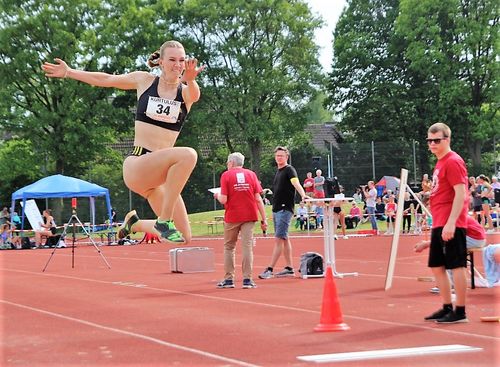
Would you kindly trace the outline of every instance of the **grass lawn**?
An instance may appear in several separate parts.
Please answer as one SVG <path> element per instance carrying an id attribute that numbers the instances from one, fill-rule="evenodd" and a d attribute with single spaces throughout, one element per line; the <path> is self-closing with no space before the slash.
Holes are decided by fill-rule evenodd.
<path id="1" fill-rule="evenodd" d="M 222 235 L 223 231 L 223 222 L 224 210 L 219 210 L 215 211 L 211 211 L 191 214 L 189 216 L 192 228 L 192 232 L 194 236 L 203 236 Z M 272 219 L 272 206 L 266 206 L 266 215 L 268 219 L 269 228 L 268 229 L 268 234 L 274 233 L 274 229 Z M 355 233 L 359 230 L 367 230 L 371 229 L 371 225 L 369 221 L 368 223 L 359 224 L 357 228 L 345 230 L 348 233 Z M 290 230 L 291 233 L 302 232 L 306 232 L 299 229 L 295 228 L 295 219 L 292 219 Z M 378 221 L 378 227 L 381 232 L 386 230 L 386 225 L 384 222 Z M 257 221 L 254 234 L 261 235 L 260 223 Z M 347 203 L 343 205 L 343 212 L 348 213 L 352 204 Z M 311 230 L 312 233 L 316 232 L 319 234 L 323 231 Z"/>
<path id="2" fill-rule="evenodd" d="M 203 212 L 191 214 L 188 216 L 191 224 L 193 236 L 201 237 L 212 236 L 216 236 L 220 237 L 223 233 L 223 222 L 224 210 L 220 210 Z M 272 220 L 272 206 L 265 206 L 269 226 L 268 231 L 268 235 L 272 235 L 274 232 L 274 228 Z M 360 223 L 357 228 L 345 230 L 347 234 L 351 233 L 355 233 L 359 230 L 370 230 L 371 226 L 370 221 L 366 223 Z M 295 228 L 296 221 L 293 217 L 290 227 L 290 233 L 303 233 L 307 231 L 301 231 L 300 228 Z M 139 232 L 131 235 L 131 239 L 141 240 L 145 234 Z M 377 221 L 380 232 L 385 232 L 386 228 L 385 222 Z M 256 222 L 254 234 L 261 235 L 260 223 Z M 343 212 L 348 214 L 350 207 L 350 202 L 343 205 Z M 310 233 L 322 234 L 323 230 L 311 230 Z M 107 234 L 108 230 L 96 232 L 93 235 L 99 235 L 102 233 Z M 78 237 L 82 237 L 83 233 L 78 233 Z M 71 236 L 71 232 L 68 231 L 68 236 Z M 340 228 L 337 233 L 341 235 Z"/>

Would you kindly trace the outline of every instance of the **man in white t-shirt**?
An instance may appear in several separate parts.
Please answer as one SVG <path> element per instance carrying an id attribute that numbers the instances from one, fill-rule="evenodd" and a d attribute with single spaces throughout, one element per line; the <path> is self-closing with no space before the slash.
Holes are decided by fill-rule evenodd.
<path id="1" fill-rule="evenodd" d="M 377 192 L 374 181 L 369 181 L 367 187 L 363 185 L 363 191 L 366 201 L 366 211 L 369 216 L 372 228 L 378 232 L 378 228 L 375 216 L 375 210 L 376 204 Z"/>

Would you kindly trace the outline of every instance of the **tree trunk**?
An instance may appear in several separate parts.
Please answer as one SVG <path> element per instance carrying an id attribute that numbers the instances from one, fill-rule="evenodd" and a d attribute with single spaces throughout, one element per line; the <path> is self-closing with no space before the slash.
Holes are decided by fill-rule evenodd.
<path id="1" fill-rule="evenodd" d="M 478 175 L 482 173 L 481 153 L 482 149 L 482 141 L 476 139 L 474 140 L 470 140 L 467 145 L 468 145 L 469 157 L 471 158 L 472 164 L 472 172 L 468 173 L 471 174 L 475 176 Z"/>
<path id="2" fill-rule="evenodd" d="M 258 178 L 259 177 L 260 179 L 260 171 L 261 155 L 261 151 L 262 145 L 260 140 L 255 139 L 250 141 L 249 142 L 251 156 L 251 160 L 249 168 L 255 172 Z"/>

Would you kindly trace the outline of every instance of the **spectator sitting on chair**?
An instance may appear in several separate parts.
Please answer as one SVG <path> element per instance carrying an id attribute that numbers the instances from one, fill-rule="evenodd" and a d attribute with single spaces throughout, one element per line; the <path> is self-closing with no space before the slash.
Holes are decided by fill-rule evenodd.
<path id="1" fill-rule="evenodd" d="M 21 225 L 21 219 L 18 214 L 17 212 L 13 212 L 11 220 L 12 226 L 13 224 L 16 228 L 14 229 L 20 229 Z"/>
<path id="2" fill-rule="evenodd" d="M 382 199 L 381 197 L 377 197 L 376 200 L 375 211 L 375 215 L 377 220 L 385 221 L 386 220 L 385 213 L 385 205 L 382 201 Z"/>
<path id="3" fill-rule="evenodd" d="M 323 203 L 319 202 L 318 205 L 315 206 L 314 210 L 316 218 L 316 228 L 318 229 L 323 228 L 324 209 Z"/>
<path id="4" fill-rule="evenodd" d="M 350 209 L 350 216 L 354 225 L 354 228 L 358 228 L 357 227 L 361 219 L 361 209 L 358 207 L 356 202 L 354 202 L 353 201 L 352 206 Z"/>
<path id="5" fill-rule="evenodd" d="M 8 241 L 9 234 L 9 230 L 10 222 L 6 222 L 8 223 L 1 224 L 0 227 L 0 236 L 1 244 L 6 244 Z"/>
<path id="6" fill-rule="evenodd" d="M 7 207 L 4 207 L 0 213 L 0 225 L 2 225 L 10 221 L 10 215 Z"/>
<path id="7" fill-rule="evenodd" d="M 43 212 L 43 223 L 40 223 L 40 230 L 35 230 L 35 245 L 38 249 L 43 247 L 41 241 L 42 236 L 50 237 L 56 234 L 56 226 L 53 218 L 51 214 L 51 209 L 45 209 Z"/>
<path id="8" fill-rule="evenodd" d="M 301 230 L 307 229 L 308 221 L 308 210 L 305 206 L 305 202 L 301 201 L 298 208 L 297 207 L 297 212 L 296 217 Z"/>

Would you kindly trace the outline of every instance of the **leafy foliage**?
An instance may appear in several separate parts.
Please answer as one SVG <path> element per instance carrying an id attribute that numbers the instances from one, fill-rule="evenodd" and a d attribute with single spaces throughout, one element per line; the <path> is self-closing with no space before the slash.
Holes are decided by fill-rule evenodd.
<path id="1" fill-rule="evenodd" d="M 295 133 L 302 131 L 306 123 L 304 116 L 307 112 L 306 104 L 316 93 L 315 86 L 321 78 L 317 56 L 317 47 L 313 42 L 313 32 L 322 23 L 313 17 L 303 1 L 265 0 L 254 1 L 236 0 L 217 0 L 208 2 L 192 0 L 186 1 L 182 21 L 176 32 L 184 36 L 186 43 L 208 68 L 204 73 L 203 86 L 203 99 L 196 108 L 197 114 L 192 120 L 200 134 L 209 137 L 221 137 L 207 142 L 213 151 L 220 143 L 225 143 L 230 151 L 238 150 L 250 157 L 250 167 L 259 172 L 261 164 L 261 153 L 263 149 L 290 139 Z"/>
<path id="2" fill-rule="evenodd" d="M 486 0 L 469 1 L 451 0 L 352 0 L 340 19 L 335 32 L 333 68 L 328 81 L 329 98 L 326 102 L 342 114 L 341 129 L 348 135 L 359 141 L 382 140 L 387 136 L 403 149 L 408 149 L 408 142 L 415 138 L 422 141 L 430 124 L 439 121 L 445 122 L 453 129 L 453 148 L 465 157 L 470 157 L 477 171 L 481 170 L 481 147 L 484 139 L 491 138 L 499 130 L 498 109 L 498 64 L 495 60 L 499 54 L 495 48 L 498 32 L 498 12 L 494 1 Z M 425 144 L 421 144 L 419 154 L 422 171 L 427 171 L 429 162 Z"/>

